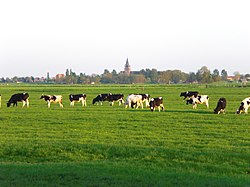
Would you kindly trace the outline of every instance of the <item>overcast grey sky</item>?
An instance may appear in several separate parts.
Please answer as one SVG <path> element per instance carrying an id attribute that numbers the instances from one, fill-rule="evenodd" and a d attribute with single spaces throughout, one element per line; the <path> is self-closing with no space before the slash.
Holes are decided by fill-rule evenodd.
<path id="1" fill-rule="evenodd" d="M 88 74 L 96 73 L 101 74 L 104 69 L 122 71 L 127 57 L 133 70 L 150 69 L 154 68 L 158 70 L 179 69 L 185 72 L 195 72 L 205 64 L 211 71 L 216 68 L 221 71 L 224 67 L 230 75 L 235 71 L 245 74 L 250 72 L 250 21 L 249 0 L 150 0 L 72 0 L 68 1 L 62 0 L 8 0 L 0 2 L 0 77 L 27 76 L 45 76 L 48 71 L 52 77 L 59 73 L 65 73 L 66 68 L 70 68 L 78 74 L 82 72 Z"/>

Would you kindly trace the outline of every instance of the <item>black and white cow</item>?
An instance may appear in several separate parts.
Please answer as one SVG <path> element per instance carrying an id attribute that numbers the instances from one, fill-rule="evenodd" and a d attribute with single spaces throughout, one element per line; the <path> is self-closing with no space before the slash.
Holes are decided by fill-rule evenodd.
<path id="1" fill-rule="evenodd" d="M 214 110 L 215 115 L 216 114 L 220 114 L 221 112 L 224 113 L 225 113 L 226 103 L 226 99 L 222 97 L 222 98 L 219 99 L 216 107 Z"/>
<path id="2" fill-rule="evenodd" d="M 50 104 L 53 103 L 59 103 L 60 107 L 63 108 L 62 100 L 62 96 L 60 95 L 43 95 L 39 98 L 42 99 L 46 100 L 44 101 L 47 102 L 48 106 L 48 108 L 50 108 Z"/>
<path id="3" fill-rule="evenodd" d="M 110 93 L 106 94 L 100 94 L 96 96 L 97 97 L 93 99 L 92 104 L 99 103 L 101 106 L 103 101 L 108 101 L 108 96 L 112 94 Z"/>
<path id="4" fill-rule="evenodd" d="M 150 95 L 148 94 L 128 94 L 131 95 L 141 95 L 142 97 L 142 103 L 145 103 L 145 107 L 149 107 L 149 103 Z M 132 108 L 137 107 L 136 105 L 138 104 L 136 103 L 131 102 L 131 106 Z"/>
<path id="5" fill-rule="evenodd" d="M 149 105 L 150 95 L 148 94 L 138 94 L 142 96 L 142 102 L 145 102 L 145 106 L 148 107 L 149 107 Z"/>
<path id="6" fill-rule="evenodd" d="M 187 104 L 191 104 L 193 105 L 193 109 L 196 109 L 197 108 L 197 104 L 205 104 L 208 109 L 209 107 L 209 99 L 208 95 L 199 95 L 196 97 L 192 96 L 191 98 L 187 100 Z"/>
<path id="7" fill-rule="evenodd" d="M 158 109 L 160 113 L 161 108 L 163 112 L 164 111 L 163 98 L 161 97 L 157 97 L 159 98 L 151 98 L 149 103 L 150 107 L 150 109 L 152 112 L 155 111 L 155 108 L 159 108 Z"/>
<path id="8" fill-rule="evenodd" d="M 248 109 L 250 106 L 250 97 L 246 98 L 241 102 L 239 109 L 235 112 L 238 114 L 242 114 L 240 113 L 245 112 L 245 114 L 248 114 Z"/>
<path id="9" fill-rule="evenodd" d="M 17 102 L 23 102 L 23 106 L 22 106 L 23 108 L 26 104 L 27 107 L 29 107 L 29 94 L 27 93 L 16 93 L 18 94 L 13 94 L 7 103 L 7 107 L 11 107 L 10 106 L 12 103 L 14 108 L 14 106 L 17 106 Z"/>
<path id="10" fill-rule="evenodd" d="M 124 95 L 122 94 L 112 94 L 110 93 L 107 97 L 107 99 L 110 103 L 111 106 L 113 106 L 115 101 L 119 102 L 119 107 L 123 102 L 124 104 Z"/>
<path id="11" fill-rule="evenodd" d="M 125 108 L 129 108 L 127 107 L 132 108 L 130 107 L 134 108 L 135 105 L 137 110 L 140 106 L 143 110 L 143 106 L 142 95 L 131 94 L 126 98 L 125 107 Z"/>
<path id="12" fill-rule="evenodd" d="M 183 95 L 184 99 L 183 100 L 187 99 L 185 98 L 197 97 L 199 93 L 197 92 L 199 91 L 187 91 L 185 92 L 181 92 L 180 97 L 182 97 Z"/>
<path id="13" fill-rule="evenodd" d="M 82 103 L 82 107 L 86 106 L 86 96 L 87 98 L 86 94 L 77 94 L 73 95 L 75 94 L 70 94 L 69 97 L 70 102 L 70 106 L 74 106 L 74 103 L 77 102 L 81 102 Z"/>

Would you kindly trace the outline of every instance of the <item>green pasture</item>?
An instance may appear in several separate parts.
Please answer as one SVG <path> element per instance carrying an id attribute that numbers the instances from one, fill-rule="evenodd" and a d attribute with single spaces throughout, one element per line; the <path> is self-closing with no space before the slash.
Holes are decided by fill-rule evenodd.
<path id="1" fill-rule="evenodd" d="M 250 114 L 235 115 L 235 112 L 243 99 L 250 96 L 250 87 L 231 87 L 210 85 L 64 85 L 0 85 L 0 93 L 2 97 L 2 106 L 0 110 L 0 186 L 250 186 Z M 126 96 L 132 93 L 147 93 L 154 97 L 162 96 L 164 98 L 165 112 L 151 112 L 148 108 L 140 109 L 126 109 L 116 103 L 113 107 L 106 103 L 99 105 L 92 105 L 92 100 L 98 93 L 122 93 Z M 198 91 L 210 97 L 210 108 L 206 109 L 205 105 L 198 105 L 197 109 L 193 110 L 191 105 L 186 105 L 179 93 L 188 90 Z M 7 108 L 6 103 L 11 95 L 20 92 L 28 92 L 30 96 L 30 108 L 21 108 L 21 103 L 16 107 Z M 59 104 L 52 104 L 49 110 L 45 101 L 39 99 L 42 94 L 59 94 L 63 96 L 64 109 L 59 108 Z M 70 93 L 74 94 L 83 93 L 87 94 L 87 107 L 82 108 L 79 102 L 74 107 L 70 107 L 68 97 Z M 226 97 L 228 106 L 225 114 L 215 115 L 213 111 L 220 97 Z"/>

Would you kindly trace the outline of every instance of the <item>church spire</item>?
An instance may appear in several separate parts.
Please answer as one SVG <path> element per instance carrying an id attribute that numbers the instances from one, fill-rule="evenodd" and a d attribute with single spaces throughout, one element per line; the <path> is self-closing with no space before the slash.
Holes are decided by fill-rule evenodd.
<path id="1" fill-rule="evenodd" d="M 128 59 L 127 57 L 126 63 L 124 69 L 124 71 L 126 75 L 130 75 L 131 71 L 131 65 L 130 67 Z"/>

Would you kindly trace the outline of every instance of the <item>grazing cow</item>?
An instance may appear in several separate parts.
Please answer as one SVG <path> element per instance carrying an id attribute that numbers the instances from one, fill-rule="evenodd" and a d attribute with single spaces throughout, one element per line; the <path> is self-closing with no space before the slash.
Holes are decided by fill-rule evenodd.
<path id="1" fill-rule="evenodd" d="M 235 112 L 238 114 L 242 114 L 240 113 L 245 112 L 245 114 L 248 114 L 248 109 L 250 106 L 250 97 L 246 98 L 241 102 L 239 109 Z"/>
<path id="2" fill-rule="evenodd" d="M 108 94 L 101 94 L 97 95 L 97 97 L 93 99 L 92 104 L 95 104 L 97 101 L 101 106 L 103 101 L 108 101 L 108 96 L 112 94 L 110 93 Z"/>
<path id="3" fill-rule="evenodd" d="M 184 99 L 183 100 L 187 99 L 185 98 L 197 97 L 199 93 L 197 92 L 199 91 L 187 91 L 185 92 L 181 92 L 180 97 L 182 97 L 183 95 Z"/>
<path id="4" fill-rule="evenodd" d="M 157 97 L 159 98 L 151 98 L 150 103 L 149 101 L 150 109 L 152 112 L 155 111 L 155 108 L 159 108 L 158 109 L 160 113 L 161 108 L 163 112 L 164 111 L 163 98 L 161 97 Z"/>
<path id="5" fill-rule="evenodd" d="M 149 107 L 149 103 L 150 95 L 148 94 L 128 94 L 131 95 L 141 95 L 142 97 L 142 102 L 145 103 L 145 107 Z M 133 109 L 135 104 L 136 106 L 136 103 L 131 103 L 131 106 Z"/>
<path id="6" fill-rule="evenodd" d="M 208 109 L 209 107 L 209 99 L 208 95 L 199 95 L 196 97 L 192 96 L 188 101 L 187 99 L 187 104 L 191 104 L 193 105 L 193 109 L 196 109 L 197 108 L 197 104 L 202 104 L 204 103 Z"/>
<path id="7" fill-rule="evenodd" d="M 122 94 L 112 94 L 110 93 L 107 97 L 107 99 L 110 103 L 111 106 L 113 106 L 115 101 L 119 102 L 119 107 L 123 102 L 124 104 L 124 95 Z"/>
<path id="8" fill-rule="evenodd" d="M 7 103 L 7 107 L 11 107 L 10 106 L 12 103 L 14 108 L 14 106 L 17 106 L 17 102 L 23 102 L 23 106 L 22 106 L 23 108 L 26 104 L 27 107 L 29 107 L 29 94 L 27 93 L 16 93 L 18 94 L 13 94 Z"/>
<path id="9" fill-rule="evenodd" d="M 145 102 L 145 106 L 148 107 L 149 107 L 149 105 L 150 95 L 148 94 L 137 94 L 142 96 L 142 101 Z"/>
<path id="10" fill-rule="evenodd" d="M 74 103 L 77 102 L 81 102 L 82 103 L 82 107 L 86 106 L 86 97 L 88 97 L 84 94 L 75 94 L 77 95 L 70 94 L 69 97 L 70 102 L 70 106 L 74 106 Z"/>
<path id="11" fill-rule="evenodd" d="M 62 96 L 60 95 L 43 95 L 39 98 L 42 99 L 46 100 L 44 101 L 47 102 L 48 106 L 48 108 L 50 108 L 50 104 L 53 103 L 59 103 L 60 107 L 63 108 L 62 100 Z"/>
<path id="12" fill-rule="evenodd" d="M 135 104 L 136 106 L 136 108 L 137 110 L 140 105 L 143 110 L 143 106 L 142 95 L 138 95 L 132 94 L 130 95 L 126 98 L 125 107 L 126 109 L 127 107 L 131 108 L 132 107 L 133 109 Z"/>
<path id="13" fill-rule="evenodd" d="M 217 105 L 218 106 L 214 109 L 214 113 L 216 114 L 220 114 L 221 112 L 225 113 L 226 103 L 226 99 L 222 97 L 222 98 L 219 99 Z"/>

